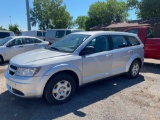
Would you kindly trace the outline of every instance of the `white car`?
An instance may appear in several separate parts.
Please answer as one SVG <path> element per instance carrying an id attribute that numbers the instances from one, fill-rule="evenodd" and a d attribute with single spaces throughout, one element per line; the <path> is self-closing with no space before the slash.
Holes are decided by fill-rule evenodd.
<path id="1" fill-rule="evenodd" d="M 19 54 L 32 50 L 42 48 L 44 48 L 48 46 L 49 42 L 43 41 L 39 39 L 34 37 L 29 37 L 21 36 L 17 37 L 13 36 L 11 37 L 7 37 L 3 39 L 0 40 L 0 63 L 2 63 L 2 62 L 10 60 L 11 58 Z"/>
<path id="2" fill-rule="evenodd" d="M 69 34 L 77 32 L 82 32 L 85 30 L 77 29 L 48 29 L 47 31 L 46 29 L 46 33 L 45 40 L 51 43 L 54 43 L 58 41 L 59 40 L 61 40 L 59 39 Z"/>
<path id="3" fill-rule="evenodd" d="M 45 36 L 46 32 L 41 30 L 32 30 L 30 31 L 22 31 L 20 35 L 21 36 L 30 36 L 38 38 L 42 40 L 45 40 Z"/>
<path id="4" fill-rule="evenodd" d="M 11 59 L 9 66 L 5 73 L 7 84 L 6 83 L 7 88 L 11 93 L 20 97 L 36 97 L 38 98 L 44 95 L 49 102 L 53 104 L 61 104 L 66 102 L 73 96 L 75 92 L 81 85 L 98 80 L 123 73 L 127 73 L 128 78 L 134 78 L 138 77 L 140 69 L 143 65 L 144 57 L 144 46 L 139 38 L 135 34 L 119 32 L 80 32 L 68 35 L 56 43 L 51 45 L 51 47 L 47 49 L 36 50 L 29 52 L 21 54 Z"/>

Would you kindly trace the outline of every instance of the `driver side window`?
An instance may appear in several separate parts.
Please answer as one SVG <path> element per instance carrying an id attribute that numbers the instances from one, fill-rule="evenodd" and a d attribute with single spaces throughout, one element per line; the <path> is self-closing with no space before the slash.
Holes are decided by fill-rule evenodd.
<path id="1" fill-rule="evenodd" d="M 24 44 L 23 39 L 22 38 L 19 38 L 15 39 L 8 44 L 11 46 L 15 46 Z"/>
<path id="2" fill-rule="evenodd" d="M 94 53 L 102 52 L 110 50 L 109 45 L 109 43 L 108 36 L 100 36 L 98 37 L 97 37 L 90 41 L 88 45 L 87 44 L 86 49 L 88 47 L 92 47 L 94 49 Z"/>
<path id="3" fill-rule="evenodd" d="M 153 38 L 154 36 L 154 34 L 153 29 L 148 29 L 147 32 L 147 38 Z"/>

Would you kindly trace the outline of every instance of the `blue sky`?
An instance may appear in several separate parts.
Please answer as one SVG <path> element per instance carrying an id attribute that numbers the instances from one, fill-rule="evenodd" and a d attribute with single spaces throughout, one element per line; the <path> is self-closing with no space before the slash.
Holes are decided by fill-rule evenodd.
<path id="1" fill-rule="evenodd" d="M 27 24 L 26 9 L 25 4 L 26 6 L 25 0 L 0 0 L 0 26 L 3 26 L 4 28 L 8 28 L 8 26 L 10 23 L 10 17 L 11 19 L 11 23 L 14 24 L 18 24 L 21 30 L 27 30 Z M 70 11 L 71 17 L 72 15 L 74 19 L 78 18 L 76 17 L 82 15 L 87 15 L 88 9 L 89 11 L 89 6 L 93 3 L 97 1 L 99 1 L 97 0 L 64 0 L 64 2 L 67 6 L 67 10 L 69 13 Z M 128 12 L 130 16 L 128 18 L 133 20 L 136 19 L 135 11 L 133 10 Z M 30 2 L 30 7 L 32 7 L 33 0 L 29 0 Z M 37 29 L 37 27 L 32 27 L 32 29 Z M 106 1 L 104 0 L 99 0 L 100 1 Z"/>

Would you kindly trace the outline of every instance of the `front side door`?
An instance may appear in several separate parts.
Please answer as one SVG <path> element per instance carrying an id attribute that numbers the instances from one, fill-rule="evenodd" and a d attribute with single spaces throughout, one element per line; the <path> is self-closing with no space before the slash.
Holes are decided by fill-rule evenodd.
<path id="1" fill-rule="evenodd" d="M 100 36 L 90 41 L 90 43 L 85 47 L 88 47 L 89 46 L 94 48 L 94 53 L 82 56 L 83 64 L 83 83 L 87 83 L 92 81 L 104 78 L 110 76 L 111 71 L 112 67 L 112 54 L 110 50 L 110 48 L 108 36 Z"/>
<path id="2" fill-rule="evenodd" d="M 114 75 L 125 72 L 126 70 L 126 66 L 128 62 L 133 54 L 133 51 L 131 47 L 129 47 L 130 45 L 125 36 L 119 35 L 111 35 L 112 47 L 113 51 L 112 49 L 113 55 L 112 72 L 112 75 Z"/>
<path id="3" fill-rule="evenodd" d="M 9 46 L 5 48 L 5 50 L 7 57 L 8 60 L 17 55 L 25 52 L 24 42 L 23 38 L 18 38 L 13 40 L 9 43 L 8 44 L 7 46 Z"/>

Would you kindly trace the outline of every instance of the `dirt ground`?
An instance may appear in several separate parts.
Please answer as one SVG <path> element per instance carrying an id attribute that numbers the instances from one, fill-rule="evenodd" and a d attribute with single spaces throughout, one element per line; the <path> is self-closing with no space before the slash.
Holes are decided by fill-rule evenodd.
<path id="1" fill-rule="evenodd" d="M 146 59 L 143 67 L 138 78 L 133 80 L 128 79 L 122 75 L 120 76 L 111 78 L 101 81 L 87 85 L 81 88 L 69 102 L 65 104 L 57 106 L 50 105 L 45 99 L 26 99 L 17 97 L 11 94 L 6 90 L 5 83 L 5 79 L 3 73 L 7 67 L 8 62 L 0 66 L 0 120 L 50 120 L 54 119 L 61 120 L 77 120 L 81 119 L 88 120 L 144 120 L 159 120 L 160 118 L 160 60 Z"/>

